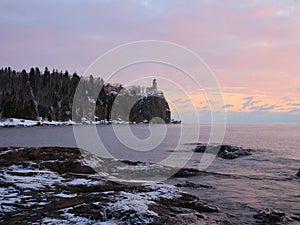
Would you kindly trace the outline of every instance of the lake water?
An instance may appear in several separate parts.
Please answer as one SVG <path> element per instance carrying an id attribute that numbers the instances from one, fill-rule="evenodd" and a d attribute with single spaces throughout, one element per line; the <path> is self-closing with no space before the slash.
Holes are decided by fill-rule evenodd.
<path id="1" fill-rule="evenodd" d="M 252 156 L 243 157 L 233 160 L 228 160 L 216 158 L 206 171 L 211 172 L 204 175 L 189 178 L 171 179 L 167 182 L 174 184 L 186 179 L 195 183 L 211 185 L 214 189 L 202 189 L 184 188 L 189 192 L 197 195 L 201 198 L 220 206 L 222 213 L 233 216 L 237 223 L 250 224 L 254 222 L 252 216 L 255 211 L 262 208 L 276 208 L 299 216 L 300 202 L 300 179 L 295 176 L 300 167 L 300 124 L 229 124 L 227 126 L 224 143 L 254 149 Z M 179 151 L 173 152 L 174 148 L 178 145 L 180 136 L 180 125 L 168 125 L 165 138 L 157 147 L 149 151 L 137 151 L 125 146 L 114 134 L 114 128 L 110 125 L 103 125 L 96 128 L 104 146 L 112 156 L 118 159 L 123 159 L 153 162 L 159 162 L 172 154 L 176 154 L 171 164 L 178 166 L 186 154 L 190 154 L 194 146 L 188 144 L 189 140 L 178 146 Z M 64 146 L 73 147 L 77 146 L 72 127 L 65 126 L 61 127 L 40 127 L 18 128 L 0 128 L 0 146 L 20 146 L 25 147 L 32 146 L 36 147 L 43 146 Z M 149 125 L 131 125 L 131 130 L 136 137 L 144 139 L 150 136 Z M 185 166 L 189 167 L 198 168 L 203 153 L 194 153 Z M 210 131 L 210 125 L 200 125 L 200 131 L 199 142 L 207 142 Z M 192 135 L 199 131 L 199 127 L 190 124 L 188 131 Z M 121 125 L 115 129 L 126 129 Z M 87 140 L 90 136 L 87 132 L 86 136 Z"/>

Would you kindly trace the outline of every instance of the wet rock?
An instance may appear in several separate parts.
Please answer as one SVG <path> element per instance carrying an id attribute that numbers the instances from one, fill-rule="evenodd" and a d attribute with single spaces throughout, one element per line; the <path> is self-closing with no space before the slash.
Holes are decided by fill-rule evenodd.
<path id="1" fill-rule="evenodd" d="M 245 149 L 241 147 L 228 145 L 210 145 L 199 143 L 198 143 L 194 151 L 197 152 L 206 152 L 216 154 L 220 157 L 226 159 L 235 159 L 241 156 L 244 156 L 251 155 L 251 149 Z"/>
<path id="2" fill-rule="evenodd" d="M 236 219 L 232 216 L 227 214 L 228 215 L 224 215 L 226 216 L 220 220 L 217 221 L 217 224 L 220 225 L 240 225 L 241 223 L 235 220 Z"/>
<path id="3" fill-rule="evenodd" d="M 209 188 L 213 188 L 213 187 L 209 185 L 197 184 L 192 182 L 186 181 L 185 181 L 182 183 L 176 184 L 177 187 L 184 187 L 197 188 L 201 188 L 205 189 Z"/>
<path id="4" fill-rule="evenodd" d="M 198 175 L 202 172 L 196 169 L 190 168 L 182 168 L 178 170 L 173 176 L 174 177 L 189 177 Z"/>
<path id="5" fill-rule="evenodd" d="M 197 152 L 201 152 L 202 153 L 206 151 L 207 145 L 205 144 L 200 143 L 198 144 L 197 144 L 194 151 Z"/>
<path id="6" fill-rule="evenodd" d="M 82 163 L 81 150 L 73 148 L 46 147 L 44 148 L 0 148 L 0 187 L 4 197 L 0 207 L 0 224 L 73 224 L 77 223 L 86 224 L 98 224 L 104 222 L 113 222 L 119 224 L 172 224 L 176 225 L 187 224 L 202 224 L 209 218 L 202 213 L 218 212 L 218 208 L 203 201 L 196 196 L 179 191 L 175 186 L 164 184 L 155 184 L 140 186 L 132 186 L 127 184 L 116 183 L 103 176 L 98 175 L 90 168 Z M 193 169 L 181 170 L 181 175 L 188 176 L 201 172 Z M 127 161 L 126 165 L 138 166 L 141 170 L 141 162 L 133 162 Z M 196 184 L 186 183 L 186 185 L 197 186 Z"/>
<path id="7" fill-rule="evenodd" d="M 192 225 L 197 224 L 206 224 L 206 220 L 208 220 L 208 216 L 202 213 L 207 213 L 216 212 L 213 208 L 218 208 L 215 206 L 211 206 L 192 195 L 186 194 L 182 194 L 182 197 L 177 199 L 177 201 L 173 201 L 169 199 L 161 199 L 156 205 L 152 205 L 148 208 L 156 212 L 160 218 L 159 222 L 154 220 L 151 224 L 176 224 L 174 225 L 188 224 Z M 202 207 L 199 207 L 201 203 Z"/>
<path id="8" fill-rule="evenodd" d="M 82 165 L 80 162 L 75 162 L 67 160 L 68 161 L 60 162 L 58 161 L 54 162 L 47 162 L 41 163 L 41 166 L 51 170 L 54 171 L 62 173 L 70 172 L 77 173 L 89 174 L 93 174 L 96 172 L 90 167 Z"/>
<path id="9" fill-rule="evenodd" d="M 191 207 L 196 210 L 196 211 L 201 213 L 204 212 L 219 212 L 220 210 L 217 206 L 213 206 L 209 205 L 204 201 L 197 201 L 195 202 L 191 202 Z"/>
<path id="10" fill-rule="evenodd" d="M 253 217 L 255 218 L 257 223 L 262 224 L 278 225 L 281 224 L 288 224 L 288 223 L 293 221 L 294 219 L 292 218 L 284 212 L 280 211 L 281 210 L 272 209 L 266 208 L 268 209 L 263 209 L 258 211 Z"/>

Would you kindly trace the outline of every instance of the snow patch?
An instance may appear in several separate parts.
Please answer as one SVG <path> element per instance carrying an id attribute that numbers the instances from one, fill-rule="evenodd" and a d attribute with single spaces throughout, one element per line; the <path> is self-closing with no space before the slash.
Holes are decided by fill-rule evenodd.
<path id="1" fill-rule="evenodd" d="M 172 199 L 181 197 L 180 193 L 177 191 L 176 187 L 172 185 L 160 184 L 152 184 L 145 187 L 150 190 L 147 192 L 135 193 L 131 193 L 123 191 L 120 192 L 120 195 L 116 195 L 115 198 L 116 202 L 110 203 L 106 210 L 107 211 L 122 211 L 120 212 L 132 211 L 136 212 L 137 217 L 139 217 L 139 220 L 146 224 L 151 223 L 154 217 L 158 217 L 158 214 L 148 209 L 149 204 L 155 204 L 155 200 L 158 200 L 162 198 Z"/>
<path id="2" fill-rule="evenodd" d="M 95 185 L 99 185 L 103 184 L 103 181 L 99 181 L 101 180 L 97 181 L 93 180 L 84 178 L 79 178 L 75 179 L 72 179 L 74 180 L 64 183 L 67 185 L 85 185 L 90 186 Z"/>
<path id="3" fill-rule="evenodd" d="M 73 198 L 77 196 L 77 194 L 70 194 L 61 193 L 53 195 L 57 197 L 68 198 Z"/>
<path id="4" fill-rule="evenodd" d="M 86 97 L 88 97 L 88 101 L 93 104 L 97 104 L 96 103 L 95 99 L 89 96 Z"/>
<path id="5" fill-rule="evenodd" d="M 138 165 L 132 165 L 134 166 L 124 164 L 124 167 L 123 165 L 118 167 L 116 167 L 116 171 L 121 170 L 121 171 L 124 170 L 137 171 L 141 171 L 157 169 L 163 169 L 164 167 L 160 165 L 154 164 L 144 163 L 142 163 Z"/>
<path id="6" fill-rule="evenodd" d="M 36 190 L 43 189 L 46 187 L 50 187 L 54 185 L 56 183 L 60 182 L 64 180 L 61 176 L 56 173 L 50 171 L 44 170 L 35 170 L 26 168 L 26 169 L 22 168 L 21 166 L 13 165 L 8 169 L 10 170 L 3 172 L 3 176 L 6 180 L 8 182 L 14 183 L 15 186 L 21 189 L 31 189 Z M 32 176 L 32 174 L 33 173 L 36 175 Z"/>

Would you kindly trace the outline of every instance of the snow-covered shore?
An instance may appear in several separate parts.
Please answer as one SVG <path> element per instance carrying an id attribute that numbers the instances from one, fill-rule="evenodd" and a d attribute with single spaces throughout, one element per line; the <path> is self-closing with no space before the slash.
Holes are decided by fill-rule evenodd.
<path id="1" fill-rule="evenodd" d="M 118 124 L 122 125 L 131 124 L 136 124 L 135 122 L 131 122 L 124 120 L 118 119 L 120 120 L 111 120 L 109 121 L 105 120 L 91 121 L 84 118 L 82 118 L 82 122 L 81 123 L 77 123 L 71 120 L 65 121 L 59 121 L 39 120 L 32 120 L 13 118 L 9 118 L 1 120 L 0 121 L 0 127 L 24 127 L 45 126 L 65 126 L 85 124 L 97 125 Z M 176 120 L 172 119 L 170 123 L 173 124 L 181 123 L 181 121 Z M 150 122 L 146 120 L 142 122 L 142 123 L 146 124 Z"/>
<path id="2" fill-rule="evenodd" d="M 0 224 L 118 224 L 122 225 L 129 224 L 203 224 L 207 222 L 205 214 L 220 211 L 217 207 L 211 205 L 195 196 L 183 192 L 176 186 L 163 183 L 155 183 L 138 186 L 113 182 L 106 175 L 104 166 L 103 173 L 97 173 L 84 162 L 79 149 L 58 147 L 28 148 L 0 148 Z M 102 158 L 97 160 L 100 165 L 105 164 Z M 137 170 L 140 171 L 140 165 Z"/>
<path id="3" fill-rule="evenodd" d="M 45 125 L 49 126 L 68 125 L 72 125 L 76 124 L 76 123 L 70 120 L 68 121 L 57 121 L 39 120 L 41 121 L 31 120 L 22 119 L 12 118 L 8 118 L 3 121 L 0 121 L 0 127 L 24 127 L 41 126 Z"/>
<path id="4" fill-rule="evenodd" d="M 32 120 L 13 118 L 7 118 L 7 119 L 0 121 L 0 127 L 24 127 L 43 126 L 68 126 L 72 125 L 89 124 L 97 125 L 116 124 L 128 124 L 131 122 L 121 120 L 117 120 L 107 121 L 108 120 L 92 121 L 84 120 L 80 123 L 77 123 L 71 120 L 67 121 L 58 121 L 38 120 Z"/>

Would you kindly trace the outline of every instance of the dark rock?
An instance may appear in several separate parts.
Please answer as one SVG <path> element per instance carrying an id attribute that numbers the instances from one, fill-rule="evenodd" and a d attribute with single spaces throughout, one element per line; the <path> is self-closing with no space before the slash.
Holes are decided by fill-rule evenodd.
<path id="1" fill-rule="evenodd" d="M 251 155 L 251 149 L 245 149 L 241 147 L 234 146 L 228 145 L 210 145 L 199 143 L 198 143 L 194 151 L 197 152 L 206 152 L 216 154 L 220 157 L 226 159 L 235 159 L 241 156 L 244 156 Z"/>
<path id="2" fill-rule="evenodd" d="M 281 224 L 286 224 L 293 221 L 293 220 L 290 216 L 283 212 L 279 210 L 271 209 L 268 208 L 268 209 L 259 210 L 253 217 L 255 218 L 257 223 L 262 224 L 268 224 L 272 225 Z"/>
<path id="3" fill-rule="evenodd" d="M 181 120 L 170 119 L 172 120 L 170 122 L 173 124 L 180 124 L 181 122 Z"/>
<path id="4" fill-rule="evenodd" d="M 207 147 L 207 145 L 205 144 L 199 143 L 198 145 L 197 143 L 195 150 L 193 151 L 198 152 L 205 152 Z"/>
<path id="5" fill-rule="evenodd" d="M 138 161 L 133 161 L 125 160 L 121 160 L 121 162 L 127 164 L 127 165 L 136 166 L 140 164 L 142 164 L 142 162 Z"/>
<path id="6" fill-rule="evenodd" d="M 191 207 L 196 210 L 196 211 L 201 213 L 204 212 L 218 212 L 221 210 L 216 206 L 211 206 L 206 203 L 207 202 L 202 201 L 199 201 L 195 202 L 191 202 Z"/>
<path id="7" fill-rule="evenodd" d="M 300 168 L 298 172 L 296 175 L 299 177 L 300 177 Z"/>
<path id="8" fill-rule="evenodd" d="M 129 121 L 132 122 L 140 123 L 145 121 L 153 123 L 170 123 L 170 116 L 171 118 L 170 109 L 168 103 L 164 97 L 165 96 L 152 95 L 154 96 L 148 96 L 141 99 L 136 102 L 137 103 L 131 108 L 129 116 Z M 161 121 L 156 119 L 160 117 Z"/>
<path id="9" fill-rule="evenodd" d="M 187 181 L 185 181 L 185 182 L 177 184 L 175 185 L 178 187 L 183 187 L 198 188 L 202 188 L 206 189 L 209 188 L 213 188 L 212 186 L 208 185 L 198 184 Z"/>
<path id="10" fill-rule="evenodd" d="M 75 198 L 63 198 L 61 199 L 56 199 L 51 203 L 47 205 L 47 209 L 48 208 L 54 211 L 57 210 L 63 209 L 65 208 L 74 207 L 81 204 L 85 203 L 84 199 L 79 198 L 73 199 Z"/>
<path id="11" fill-rule="evenodd" d="M 118 211 L 113 211 L 111 214 L 112 217 L 118 219 L 120 219 L 126 214 L 121 212 L 122 211 L 116 210 Z"/>
<path id="12" fill-rule="evenodd" d="M 207 213 L 218 212 L 218 207 L 206 204 L 208 202 L 203 201 L 196 197 L 192 195 L 185 193 L 181 193 L 182 196 L 174 201 L 171 199 L 166 199 L 162 198 L 154 205 L 150 205 L 149 208 L 155 212 L 160 216 L 160 220 L 156 223 L 151 224 L 180 224 L 203 224 L 203 222 L 209 218 L 205 215 L 200 213 Z M 169 206 L 171 206 L 171 211 L 169 207 Z"/>
<path id="13" fill-rule="evenodd" d="M 33 149 L 28 155 L 28 159 L 33 160 L 37 160 L 41 158 L 40 150 L 38 149 Z"/>
<path id="14" fill-rule="evenodd" d="M 178 170 L 173 176 L 174 177 L 189 177 L 198 175 L 202 172 L 196 169 L 190 168 L 182 168 Z"/>

